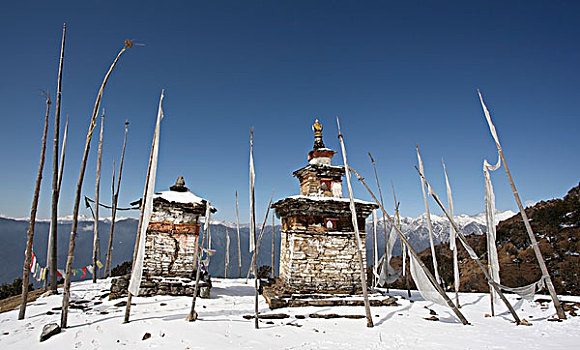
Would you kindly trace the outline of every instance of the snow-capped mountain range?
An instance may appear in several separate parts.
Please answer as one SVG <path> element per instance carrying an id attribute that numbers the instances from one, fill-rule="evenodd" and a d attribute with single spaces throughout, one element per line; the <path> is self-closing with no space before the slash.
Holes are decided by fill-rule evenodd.
<path id="1" fill-rule="evenodd" d="M 0 214 L 0 235 L 3 243 L 0 247 L 0 283 L 10 282 L 21 275 L 28 223 L 27 219 L 10 218 Z M 209 269 L 213 276 L 224 276 L 226 231 L 231 239 L 230 251 L 230 274 L 237 274 L 236 223 L 212 221 L 211 229 L 212 235 L 212 249 L 216 250 Z M 136 218 L 117 218 L 113 248 L 113 266 L 132 259 L 137 223 Z M 79 216 L 74 267 L 82 267 L 90 264 L 92 253 L 93 219 L 86 216 Z M 415 217 L 401 217 L 402 231 L 405 233 L 411 244 L 419 252 L 429 247 L 428 227 L 425 214 Z M 484 212 L 474 215 L 458 215 L 454 218 L 464 234 L 483 234 L 486 230 Z M 37 220 L 35 231 L 34 250 L 42 266 L 45 266 L 47 238 L 50 220 Z M 71 217 L 63 217 L 58 219 L 58 265 L 65 265 L 71 221 Z M 431 214 L 435 244 L 447 242 L 449 237 L 449 222 L 444 216 Z M 249 243 L 249 224 L 240 224 L 240 238 L 242 249 L 242 268 L 244 276 L 248 268 L 250 260 L 248 249 Z M 260 253 L 260 263 L 269 265 L 271 253 L 271 224 L 265 228 L 264 240 L 268 243 L 263 244 Z M 101 218 L 100 223 L 102 259 L 104 262 L 110 226 L 111 218 Z M 367 220 L 367 255 L 370 256 L 372 247 L 372 222 Z M 377 229 L 378 247 L 384 247 L 384 232 L 380 216 Z M 512 211 L 497 212 L 498 222 L 516 214 Z M 280 234 L 280 225 L 275 227 L 276 235 L 276 254 L 279 254 Z M 400 244 L 395 244 L 394 255 L 400 254 Z"/>
<path id="2" fill-rule="evenodd" d="M 425 213 L 415 218 L 409 217 L 401 217 L 401 229 L 416 250 L 421 251 L 429 246 L 429 240 L 427 214 Z M 484 234 L 486 231 L 486 224 L 485 213 L 480 213 L 473 215 L 462 214 L 454 216 L 454 220 L 464 234 Z M 451 225 L 445 215 L 440 215 L 430 214 L 435 245 L 442 243 L 448 242 L 449 238 Z M 497 211 L 496 216 L 498 223 L 515 215 L 515 212 L 509 210 L 505 211 Z M 367 223 L 367 232 L 372 232 L 372 224 Z M 395 248 L 395 254 L 400 254 L 400 249 Z M 380 228 L 378 231 L 383 232 Z"/>

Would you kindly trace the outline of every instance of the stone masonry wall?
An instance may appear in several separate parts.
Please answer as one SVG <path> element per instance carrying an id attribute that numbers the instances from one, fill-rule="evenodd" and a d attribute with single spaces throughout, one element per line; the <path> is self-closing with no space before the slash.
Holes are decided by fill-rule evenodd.
<path id="1" fill-rule="evenodd" d="M 327 232 L 323 233 L 303 232 L 282 232 L 280 263 L 280 278 L 288 288 L 304 292 L 352 292 L 361 290 L 360 272 L 356 248 L 356 238 L 354 232 Z M 361 238 L 363 245 L 363 252 L 365 252 L 365 233 L 361 232 Z M 366 259 L 363 255 L 364 266 L 366 266 Z"/>
<path id="2" fill-rule="evenodd" d="M 170 276 L 191 277 L 194 270 L 196 261 L 198 241 L 198 236 L 194 234 L 187 234 L 171 233 L 159 231 L 147 231 L 144 261 L 144 274 L 149 275 Z"/>
<path id="3" fill-rule="evenodd" d="M 147 229 L 143 271 L 145 276 L 167 276 L 191 278 L 195 267 L 198 246 L 199 214 L 195 211 L 200 208 L 192 208 L 190 204 L 171 203 L 155 197 L 154 204 L 154 211 Z"/>

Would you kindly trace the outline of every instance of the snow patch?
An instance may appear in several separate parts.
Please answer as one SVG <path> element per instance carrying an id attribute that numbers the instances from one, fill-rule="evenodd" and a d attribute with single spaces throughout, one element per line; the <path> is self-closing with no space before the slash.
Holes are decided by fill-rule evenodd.
<path id="1" fill-rule="evenodd" d="M 254 329 L 254 320 L 246 320 L 241 316 L 254 314 L 254 288 L 242 279 L 214 279 L 210 299 L 197 299 L 196 308 L 199 317 L 196 322 L 187 322 L 185 318 L 191 305 L 191 297 L 175 296 L 134 297 L 130 323 L 123 324 L 125 307 L 114 305 L 125 299 L 114 300 L 100 299 L 110 288 L 110 279 L 99 279 L 95 285 L 91 281 L 73 282 L 71 286 L 71 302 L 86 308 L 69 309 L 68 328 L 41 344 L 39 338 L 43 326 L 53 322 L 60 323 L 60 312 L 54 310 L 62 305 L 62 294 L 42 297 L 28 304 L 25 320 L 17 320 L 18 309 L 0 313 L 0 348 L 5 349 L 34 349 L 38 348 L 63 349 L 77 348 L 86 349 L 137 349 L 150 348 L 173 349 L 367 349 L 486 349 L 495 348 L 516 349 L 525 346 L 541 349 L 575 349 L 580 342 L 580 317 L 571 317 L 561 322 L 548 322 L 556 313 L 550 303 L 540 304 L 517 299 L 517 295 L 505 294 L 520 316 L 534 325 L 530 327 L 514 325 L 504 305 L 495 305 L 497 317 L 485 317 L 489 312 L 489 295 L 482 293 L 460 293 L 461 311 L 472 325 L 463 326 L 448 308 L 426 301 L 414 290 L 409 301 L 406 297 L 406 291 L 391 289 L 389 294 L 396 297 L 398 306 L 371 308 L 375 327 L 367 328 L 365 319 L 350 319 L 340 318 L 329 320 L 307 317 L 311 314 L 365 315 L 363 306 L 281 308 L 271 311 L 261 295 L 257 306 L 261 314 L 286 313 L 290 318 L 279 320 L 260 320 L 260 330 Z M 580 297 L 564 296 L 563 300 L 579 302 Z M 440 321 L 427 321 L 433 312 Z M 145 333 L 152 335 L 148 340 L 142 340 Z M 296 316 L 307 316 L 303 319 Z"/>
<path id="2" fill-rule="evenodd" d="M 155 193 L 153 198 L 161 198 L 171 202 L 181 203 L 185 204 L 190 203 L 195 203 L 202 204 L 205 200 L 197 196 L 189 191 L 184 192 L 172 191 L 162 191 L 164 192 Z"/>

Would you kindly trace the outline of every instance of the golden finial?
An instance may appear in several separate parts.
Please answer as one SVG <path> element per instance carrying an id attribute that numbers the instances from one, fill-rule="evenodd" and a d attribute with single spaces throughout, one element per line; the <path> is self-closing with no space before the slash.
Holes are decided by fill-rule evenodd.
<path id="1" fill-rule="evenodd" d="M 312 125 L 312 129 L 314 133 L 315 142 L 314 145 L 314 149 L 324 148 L 325 147 L 322 139 L 322 134 L 323 126 L 320 124 L 318 119 L 316 119 L 314 124 Z"/>
<path id="2" fill-rule="evenodd" d="M 322 134 L 323 126 L 320 124 L 318 119 L 316 119 L 314 124 L 312 125 L 312 129 L 315 134 L 315 136 L 322 136 Z"/>

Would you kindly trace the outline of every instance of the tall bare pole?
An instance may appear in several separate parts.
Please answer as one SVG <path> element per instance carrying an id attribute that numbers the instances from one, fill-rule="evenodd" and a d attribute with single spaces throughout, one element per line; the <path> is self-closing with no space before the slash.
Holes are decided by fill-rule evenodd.
<path id="1" fill-rule="evenodd" d="M 228 278 L 229 263 L 230 245 L 230 241 L 228 229 L 226 226 L 225 234 L 226 252 L 225 256 L 224 269 L 224 277 L 227 278 Z"/>
<path id="2" fill-rule="evenodd" d="M 405 278 L 406 286 L 409 299 L 411 296 L 410 287 L 409 274 L 407 270 L 407 249 L 403 240 L 400 240 L 402 256 L 402 273 Z M 396 224 L 400 231 L 401 228 L 400 218 L 400 214 L 399 207 L 400 209 L 400 204 L 397 200 L 395 189 L 394 185 L 391 179 L 391 185 L 393 196 L 395 208 L 395 214 Z"/>
<path id="3" fill-rule="evenodd" d="M 354 200 L 348 163 L 347 160 L 346 149 L 340 127 L 339 117 L 337 116 L 338 137 L 340 141 L 348 189 L 349 193 L 351 217 L 357 245 L 357 253 L 359 264 L 361 281 L 367 322 L 367 327 L 371 328 L 374 326 L 370 309 L 370 304 L 368 299 L 368 295 L 366 277 L 366 271 L 363 259 L 363 243 L 360 236 Z"/>
<path id="4" fill-rule="evenodd" d="M 521 321 L 513 308 L 502 292 L 498 284 L 490 276 L 486 267 L 481 262 L 477 255 L 469 245 L 465 237 L 455 222 L 453 218 L 446 209 L 424 176 L 424 174 L 416 167 L 415 167 L 428 189 L 429 193 L 447 217 L 464 247 L 468 252 L 470 256 L 477 264 L 482 271 L 489 285 L 493 287 L 500 297 L 514 318 L 517 325 L 519 325 Z"/>
<path id="5" fill-rule="evenodd" d="M 104 110 L 101 115 L 100 131 L 99 140 L 97 161 L 96 174 L 95 197 L 94 221 L 93 244 L 93 283 L 96 283 L 98 266 L 97 263 L 97 254 L 99 249 L 100 243 L 98 227 L 99 221 L 99 207 L 101 168 L 102 162 L 103 130 L 104 132 L 104 119 L 105 115 Z"/>
<path id="6" fill-rule="evenodd" d="M 51 275 L 50 280 L 50 289 L 51 293 L 56 294 L 57 292 L 57 278 L 56 267 L 57 265 L 56 260 L 57 252 L 56 245 L 56 241 L 53 241 L 49 233 L 49 238 L 47 250 L 47 269 Z M 61 186 L 65 159 L 67 138 L 68 132 L 68 116 L 67 116 L 65 124 L 64 132 L 59 164 L 58 174 L 57 189 L 57 193 L 60 194 L 60 190 Z M 53 222 L 51 218 L 50 231 L 48 232 L 52 232 L 52 228 L 59 223 L 57 221 Z M 48 283 L 48 278 L 46 278 L 45 283 L 43 287 L 45 290 L 49 288 Z M 53 265 L 55 268 L 54 274 L 52 274 L 51 269 Z M 58 236 L 56 234 L 54 237 Z"/>
<path id="7" fill-rule="evenodd" d="M 453 262 L 454 280 L 455 298 L 455 302 L 458 307 L 460 307 L 459 299 L 458 295 L 460 282 L 459 276 L 458 261 L 458 251 L 456 243 L 456 237 L 453 228 L 451 228 L 451 232 L 449 244 L 452 249 L 453 253 Z M 442 158 L 442 163 L 445 177 L 447 193 L 448 204 L 450 216 L 453 217 L 454 213 L 453 203 L 452 196 L 451 188 L 445 164 L 444 160 Z M 490 287 L 490 295 L 492 294 Z"/>
<path id="8" fill-rule="evenodd" d="M 392 227 L 394 227 L 395 231 L 408 248 L 409 252 L 417 262 L 420 268 L 425 275 L 439 294 L 444 300 L 461 322 L 465 325 L 470 324 L 457 307 L 453 303 L 435 279 L 432 273 L 427 268 L 416 252 L 409 243 L 399 227 L 396 224 L 393 219 L 389 216 L 384 207 L 380 204 L 378 204 L 383 214 L 389 222 Z M 365 179 L 358 174 L 353 168 L 349 167 L 349 169 L 363 185 L 376 203 L 380 202 L 366 183 Z"/>
<path id="9" fill-rule="evenodd" d="M 104 90 L 109 77 L 117 63 L 120 57 L 127 49 L 132 47 L 133 43 L 127 39 L 123 47 L 118 54 L 105 75 L 104 79 L 98 92 L 90 122 L 87 134 L 86 139 L 76 191 L 71 228 L 71 232 L 70 236 L 66 267 L 61 319 L 61 328 L 67 328 L 68 308 L 69 304 L 72 267 L 74 259 L 74 254 L 78 222 L 78 216 L 80 205 L 80 200 L 86 167 L 93 131 L 96 125 L 95 121 L 100 108 L 100 104 Z"/>
<path id="10" fill-rule="evenodd" d="M 372 247 L 373 269 L 373 273 L 372 286 L 377 288 L 378 280 L 377 274 L 378 270 L 378 260 L 379 260 L 378 256 L 377 233 L 377 219 L 376 210 L 372 210 L 372 241 L 373 245 Z"/>
<path id="11" fill-rule="evenodd" d="M 368 152 L 369 157 L 371 160 L 373 166 L 375 178 L 379 192 L 380 204 L 384 206 L 384 204 L 382 192 L 378 175 L 375 161 L 370 152 Z M 387 256 L 389 256 L 388 246 L 389 236 L 390 230 L 387 229 L 386 219 L 383 217 L 382 219 L 384 232 L 385 246 L 384 252 L 385 256 L 383 263 L 387 263 Z M 388 291 L 388 286 L 386 286 L 387 288 L 387 293 Z"/>
<path id="12" fill-rule="evenodd" d="M 275 276 L 275 216 L 273 212 L 272 214 L 272 233 L 271 260 L 271 277 L 274 278 Z"/>
<path id="13" fill-rule="evenodd" d="M 108 242 L 106 259 L 105 268 L 105 277 L 109 277 L 111 273 L 112 255 L 112 248 L 114 236 L 114 230 L 116 214 L 121 181 L 122 174 L 123 168 L 125 151 L 126 147 L 128 130 L 129 121 L 127 119 L 125 122 L 124 136 L 122 149 L 119 170 L 116 188 L 115 185 L 115 166 L 113 166 L 112 195 L 112 216 Z"/>
<path id="14" fill-rule="evenodd" d="M 238 278 L 242 278 L 241 271 L 242 265 L 241 248 L 240 235 L 239 214 L 238 194 L 236 190 L 235 194 L 236 214 L 236 219 L 237 239 L 238 259 Z"/>
<path id="15" fill-rule="evenodd" d="M 253 128 L 250 128 L 250 161 L 249 168 L 250 172 L 249 176 L 250 188 L 250 251 L 254 251 L 254 256 L 257 253 L 256 244 L 255 209 L 255 203 L 254 186 L 255 174 L 253 158 Z M 257 264 L 252 263 L 250 268 L 253 268 L 254 275 L 255 299 L 255 329 L 259 329 L 258 310 L 258 283 Z"/>
<path id="16" fill-rule="evenodd" d="M 27 240 L 25 258 L 23 267 L 22 288 L 21 302 L 20 306 L 18 320 L 23 319 L 25 315 L 28 293 L 28 288 L 32 255 L 33 242 L 35 227 L 35 222 L 39 196 L 46 151 L 46 139 L 48 128 L 48 120 L 51 101 L 48 92 L 44 92 L 46 99 L 46 111 L 45 118 L 42 141 L 40 161 L 36 181 L 32 204 L 31 209 L 31 213 L 29 221 L 29 226 L 27 232 Z"/>
<path id="17" fill-rule="evenodd" d="M 565 313 L 559 300 L 541 252 L 538 245 L 537 241 L 522 203 L 507 163 L 498 137 L 490 115 L 479 89 L 478 92 L 479 98 L 491 132 L 496 144 L 500 158 L 504 165 L 506 173 L 508 177 L 513 194 L 517 204 L 525 226 L 542 273 L 542 278 L 544 279 L 558 315 L 559 319 L 566 319 Z"/>
<path id="18" fill-rule="evenodd" d="M 65 159 L 67 142 L 68 132 L 69 119 L 67 114 L 65 125 L 63 139 L 59 164 L 58 180 L 57 191 L 59 194 L 61 188 Z"/>
<path id="19" fill-rule="evenodd" d="M 250 267 L 248 270 L 246 278 L 246 283 L 249 278 L 250 274 L 250 273 L 254 271 L 254 267 L 253 269 L 254 264 L 258 265 L 257 264 L 258 253 L 257 252 L 261 246 L 261 241 L 262 241 L 265 230 L 265 228 L 271 205 L 273 197 L 273 191 L 266 208 L 266 211 L 264 219 L 260 228 L 260 233 L 257 239 L 256 248 L 253 255 L 252 256 Z"/>
<path id="20" fill-rule="evenodd" d="M 428 202 L 427 195 L 425 191 L 425 185 L 424 180 L 425 179 L 421 178 L 421 187 L 425 206 L 427 223 L 428 223 L 429 238 L 432 261 L 435 277 L 438 283 L 441 284 L 442 282 L 440 277 L 435 248 L 433 234 L 433 230 Z M 422 174 L 424 172 L 422 160 L 420 154 L 419 146 L 416 144 L 416 151 L 418 160 L 419 168 Z"/>
<path id="21" fill-rule="evenodd" d="M 66 22 L 63 27 L 57 83 L 57 89 L 55 111 L 54 130 L 52 162 L 52 193 L 51 216 L 51 221 L 48 242 L 49 248 L 47 258 L 47 265 L 50 275 L 50 289 L 53 293 L 57 293 L 57 275 L 56 270 L 57 240 L 58 222 L 57 224 L 58 212 L 59 191 L 58 184 L 58 176 L 57 172 L 59 167 L 58 163 L 59 159 L 58 153 L 59 149 L 60 116 L 61 96 L 62 77 L 64 58 L 64 54 L 66 31 Z M 45 281 L 45 289 L 47 289 L 48 277 Z"/>
<path id="22" fill-rule="evenodd" d="M 198 316 L 195 310 L 196 301 L 199 288 L 199 284 L 201 273 L 201 266 L 202 260 L 206 239 L 209 233 L 211 210 L 211 203 L 208 201 L 206 201 L 206 206 L 205 221 L 201 245 L 199 251 L 196 253 L 198 254 L 197 259 L 196 277 L 195 282 L 191 308 L 186 320 L 190 322 L 196 321 Z"/>

